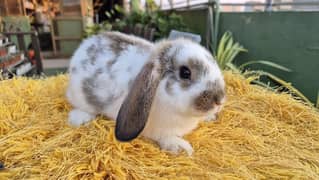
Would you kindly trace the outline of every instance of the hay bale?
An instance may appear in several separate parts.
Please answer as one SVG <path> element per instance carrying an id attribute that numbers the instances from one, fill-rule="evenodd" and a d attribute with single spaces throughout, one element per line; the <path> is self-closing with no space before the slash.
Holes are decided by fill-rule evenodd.
<path id="1" fill-rule="evenodd" d="M 139 138 L 129 143 L 120 143 L 115 140 L 113 132 L 114 122 L 106 120 L 100 117 L 86 126 L 77 129 L 69 127 L 66 122 L 70 106 L 66 101 L 64 94 L 68 79 L 65 75 L 39 80 L 21 78 L 0 82 L 0 162 L 4 163 L 7 169 L 0 171 L 0 177 L 11 179 L 94 179 L 156 179 L 160 177 L 164 179 L 230 179 L 288 179 L 292 178 L 319 179 L 319 113 L 315 110 L 300 103 L 287 94 L 277 94 L 258 87 L 252 86 L 240 76 L 225 71 L 225 77 L 227 84 L 228 101 L 217 122 L 204 122 L 193 132 L 186 137 L 194 147 L 194 153 L 192 157 L 188 157 L 184 152 L 176 156 L 160 150 L 156 144 L 147 139 Z"/>

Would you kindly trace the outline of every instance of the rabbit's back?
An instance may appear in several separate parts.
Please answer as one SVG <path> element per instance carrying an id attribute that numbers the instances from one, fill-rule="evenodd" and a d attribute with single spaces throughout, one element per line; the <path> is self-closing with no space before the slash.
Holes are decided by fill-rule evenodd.
<path id="1" fill-rule="evenodd" d="M 69 68 L 70 76 L 70 81 L 66 96 L 73 106 L 84 111 L 94 114 L 99 114 L 101 113 L 111 118 L 115 119 L 122 103 L 127 94 L 129 89 L 133 82 L 133 81 L 148 59 L 153 44 L 138 38 L 114 32 L 108 32 L 91 37 L 83 41 L 72 57 Z"/>

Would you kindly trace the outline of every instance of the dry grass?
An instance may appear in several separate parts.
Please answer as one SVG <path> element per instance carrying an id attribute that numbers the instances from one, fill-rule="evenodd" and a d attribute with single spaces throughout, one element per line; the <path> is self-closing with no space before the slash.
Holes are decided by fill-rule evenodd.
<path id="1" fill-rule="evenodd" d="M 176 156 L 160 151 L 157 145 L 143 138 L 139 138 L 129 143 L 118 143 L 114 138 L 113 130 L 115 122 L 106 120 L 101 117 L 86 126 L 77 129 L 71 128 L 67 125 L 67 115 L 70 108 L 64 97 L 64 93 L 67 82 L 67 77 L 63 75 L 42 80 L 29 80 L 21 78 L 13 80 L 0 82 L 0 161 L 6 165 L 7 169 L 0 171 L 0 179 L 104 179 L 191 179 L 319 179 L 319 113 L 315 110 L 296 101 L 286 94 L 276 94 L 256 86 L 252 86 L 240 76 L 225 71 L 225 78 L 227 82 L 228 101 L 217 122 L 201 123 L 197 129 L 186 137 L 194 147 L 195 152 L 192 157 L 187 157 L 185 153 Z"/>

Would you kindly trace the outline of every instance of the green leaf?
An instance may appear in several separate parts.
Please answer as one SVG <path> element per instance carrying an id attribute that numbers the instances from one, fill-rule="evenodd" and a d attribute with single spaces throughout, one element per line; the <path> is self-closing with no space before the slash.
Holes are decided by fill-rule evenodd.
<path id="1" fill-rule="evenodd" d="M 267 89 L 271 91 L 272 91 L 276 90 L 270 86 L 270 85 L 258 80 L 253 80 L 252 83 L 256 84 Z"/>
<path id="2" fill-rule="evenodd" d="M 113 16 L 109 13 L 111 12 L 105 11 L 105 15 L 109 18 L 110 18 Z"/>
<path id="3" fill-rule="evenodd" d="M 241 73 L 240 69 L 237 68 L 239 67 L 237 67 L 233 64 L 231 63 L 227 63 L 226 66 L 230 69 L 237 73 Z"/>
<path id="4" fill-rule="evenodd" d="M 221 63 L 224 65 L 229 62 L 231 62 L 231 60 L 226 57 L 231 56 L 228 54 L 234 53 L 233 50 L 233 39 L 230 37 L 231 38 L 227 39 L 226 46 L 225 46 L 223 51 L 225 52 L 221 54 Z"/>
<path id="5" fill-rule="evenodd" d="M 224 52 L 224 48 L 226 43 L 230 37 L 229 34 L 229 32 L 225 32 L 222 37 L 219 43 L 217 53 L 217 57 L 218 61 L 221 61 L 221 57 L 223 52 Z"/>
<path id="6" fill-rule="evenodd" d="M 217 54 L 217 58 L 216 56 L 217 61 L 221 68 L 221 69 L 225 69 L 226 68 L 228 63 L 232 63 L 237 55 L 241 52 L 247 52 L 247 50 L 242 47 L 239 43 L 235 43 L 232 37 L 232 36 L 231 32 L 227 31 L 223 34 L 223 35 L 218 45 Z"/>
<path id="7" fill-rule="evenodd" d="M 117 12 L 122 13 L 124 13 L 124 9 L 122 7 L 117 4 L 116 4 L 114 8 Z"/>
<path id="8" fill-rule="evenodd" d="M 283 71 L 290 72 L 291 72 L 291 69 L 289 69 L 276 63 L 275 63 L 268 61 L 262 60 L 258 60 L 260 61 L 249 61 L 245 63 L 240 65 L 239 68 L 242 69 L 249 65 L 256 64 L 261 64 L 269 66 Z"/>
<path id="9" fill-rule="evenodd" d="M 229 55 L 228 53 L 227 56 L 224 58 L 228 61 L 226 62 L 233 62 L 236 56 L 241 52 L 247 52 L 247 50 L 240 47 L 233 47 L 230 51 Z"/>
<path id="10" fill-rule="evenodd" d="M 270 73 L 263 71 L 252 71 L 256 73 L 258 73 L 261 77 L 262 75 L 266 76 L 280 84 L 284 87 L 288 89 L 291 92 L 299 97 L 305 102 L 309 105 L 312 106 L 313 106 L 313 103 L 297 89 L 294 87 L 293 87 L 291 83 L 287 82 L 276 76 Z"/>

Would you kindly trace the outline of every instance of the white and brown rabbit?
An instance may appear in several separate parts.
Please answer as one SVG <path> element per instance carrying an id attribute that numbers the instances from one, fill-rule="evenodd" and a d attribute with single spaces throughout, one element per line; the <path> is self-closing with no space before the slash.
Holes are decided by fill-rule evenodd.
<path id="1" fill-rule="evenodd" d="M 129 141 L 135 138 L 140 134 L 157 142 L 161 148 L 176 153 L 183 148 L 190 155 L 193 150 L 191 145 L 181 137 L 196 128 L 199 121 L 208 118 L 213 120 L 220 110 L 225 98 L 225 84 L 221 71 L 216 62 L 208 51 L 196 43 L 185 39 L 163 40 L 154 44 L 137 37 L 116 32 L 106 32 L 91 37 L 83 41 L 72 57 L 70 65 L 70 80 L 67 92 L 67 98 L 74 108 L 69 114 L 69 123 L 74 126 L 79 126 L 94 119 L 96 115 L 101 114 L 116 120 L 115 137 L 121 141 Z"/>

